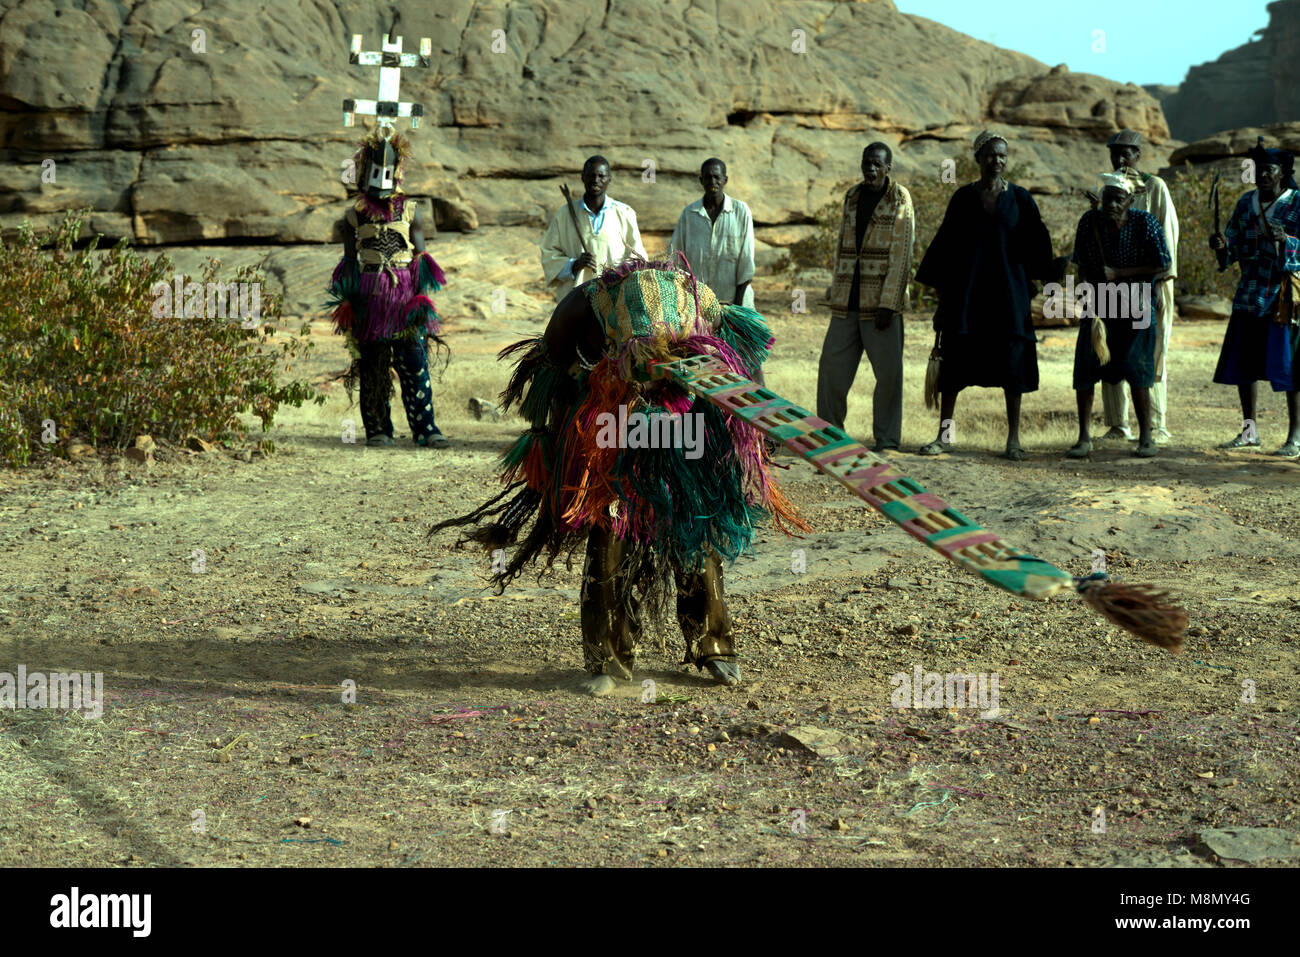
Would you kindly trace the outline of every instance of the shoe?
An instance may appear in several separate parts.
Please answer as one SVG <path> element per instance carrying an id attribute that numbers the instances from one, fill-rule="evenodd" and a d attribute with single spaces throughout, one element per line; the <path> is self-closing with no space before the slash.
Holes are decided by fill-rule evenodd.
<path id="1" fill-rule="evenodd" d="M 935 456 L 953 451 L 954 446 L 937 439 L 918 449 L 918 454 L 926 456 Z"/>
<path id="2" fill-rule="evenodd" d="M 451 443 L 442 433 L 438 432 L 429 437 L 427 441 L 414 440 L 417 447 L 424 447 L 438 449 L 445 449 L 450 447 Z"/>
<path id="3" fill-rule="evenodd" d="M 1234 449 L 1252 447 L 1259 447 L 1261 444 L 1257 437 L 1254 441 L 1246 441 L 1243 434 L 1240 434 L 1233 439 L 1227 442 L 1221 443 L 1217 446 L 1220 449 Z"/>
<path id="4" fill-rule="evenodd" d="M 1012 461 L 1023 461 L 1028 459 L 1029 453 L 1018 443 L 1008 443 L 1002 457 Z"/>
<path id="5" fill-rule="evenodd" d="M 876 445 L 871 447 L 871 451 L 877 454 L 884 454 L 890 452 L 895 452 L 899 450 L 898 446 Z"/>
<path id="6" fill-rule="evenodd" d="M 1292 459 L 1300 458 L 1300 443 L 1294 442 L 1288 442 L 1272 454 L 1283 458 Z"/>
<path id="7" fill-rule="evenodd" d="M 380 447 L 395 446 L 395 441 L 391 435 L 383 434 L 378 434 L 367 438 L 366 443 L 367 447 Z"/>
<path id="8" fill-rule="evenodd" d="M 1133 455 L 1137 457 L 1148 458 L 1156 456 L 1159 450 L 1157 445 L 1152 440 L 1146 443 L 1139 444 L 1138 448 L 1134 450 Z"/>
<path id="9" fill-rule="evenodd" d="M 1065 453 L 1067 458 L 1076 459 L 1080 459 L 1087 458 L 1091 453 L 1093 449 L 1093 443 L 1089 440 L 1079 442 Z"/>
<path id="10" fill-rule="evenodd" d="M 1101 437 L 1101 441 L 1133 441 L 1134 437 L 1129 429 L 1117 426 L 1113 426 Z"/>
<path id="11" fill-rule="evenodd" d="M 1154 441 L 1158 444 L 1167 444 L 1172 437 L 1170 432 L 1166 429 L 1161 428 L 1154 431 Z"/>

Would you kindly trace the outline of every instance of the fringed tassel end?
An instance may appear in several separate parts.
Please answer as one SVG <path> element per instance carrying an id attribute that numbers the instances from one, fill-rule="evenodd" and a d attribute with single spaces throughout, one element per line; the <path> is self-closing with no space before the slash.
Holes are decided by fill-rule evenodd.
<path id="1" fill-rule="evenodd" d="M 447 282 L 446 275 L 427 251 L 417 255 L 410 265 L 416 277 L 416 286 L 420 293 L 424 295 L 442 290 Z"/>
<path id="2" fill-rule="evenodd" d="M 357 322 L 359 309 L 364 316 L 364 299 L 361 294 L 360 285 L 360 273 L 357 260 L 350 258 L 342 258 L 333 272 L 326 302 L 326 308 L 333 308 L 332 317 L 336 333 L 347 334 L 353 329 Z"/>
<path id="3" fill-rule="evenodd" d="M 749 308 L 734 304 L 722 307 L 722 320 L 717 329 L 717 334 L 740 358 L 752 379 L 760 371 L 768 356 L 775 339 L 761 314 Z"/>
<path id="4" fill-rule="evenodd" d="M 940 404 L 940 393 L 938 388 L 941 359 L 938 347 L 934 347 L 927 364 L 924 387 L 924 404 L 927 409 L 938 409 Z"/>
<path id="5" fill-rule="evenodd" d="M 1176 655 L 1181 652 L 1189 617 L 1184 609 L 1169 602 L 1169 594 L 1147 584 L 1126 584 L 1109 582 L 1097 576 L 1082 581 L 1077 587 L 1086 601 L 1105 618 L 1145 642 L 1158 646 Z"/>
<path id="6" fill-rule="evenodd" d="M 1090 320 L 1092 324 L 1091 331 L 1091 341 L 1100 365 L 1107 365 L 1111 360 L 1111 355 L 1108 346 L 1105 325 L 1100 319 L 1094 317 Z"/>
<path id="7" fill-rule="evenodd" d="M 441 331 L 438 315 L 433 302 L 428 296 L 422 294 L 414 297 L 411 301 L 405 320 L 408 328 L 424 328 L 431 334 L 437 336 Z"/>

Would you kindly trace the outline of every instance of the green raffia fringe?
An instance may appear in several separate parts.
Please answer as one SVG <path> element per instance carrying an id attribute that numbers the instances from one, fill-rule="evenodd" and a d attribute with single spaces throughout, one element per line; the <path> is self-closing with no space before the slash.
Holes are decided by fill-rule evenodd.
<path id="1" fill-rule="evenodd" d="M 718 336 L 738 354 L 753 376 L 760 370 L 769 353 L 773 337 L 761 314 L 754 310 L 733 304 L 722 307 L 722 320 L 717 331 Z"/>

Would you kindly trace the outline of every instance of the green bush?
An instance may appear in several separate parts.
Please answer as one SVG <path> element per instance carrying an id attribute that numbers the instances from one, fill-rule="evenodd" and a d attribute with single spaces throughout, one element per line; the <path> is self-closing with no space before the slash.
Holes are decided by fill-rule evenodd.
<path id="1" fill-rule="evenodd" d="M 915 283 L 914 277 L 923 256 L 938 230 L 953 192 L 958 188 L 979 178 L 979 166 L 967 150 L 956 158 L 952 182 L 944 182 L 940 175 L 918 176 L 903 182 L 912 197 L 915 221 L 915 232 L 912 267 L 909 277 L 909 290 L 912 308 L 923 310 L 937 305 L 934 289 Z M 810 269 L 832 269 L 838 240 L 845 192 L 858 180 L 841 182 L 835 186 L 832 200 L 818 210 L 815 216 L 817 229 L 813 235 L 790 247 L 788 258 L 779 265 L 795 283 L 801 272 Z M 1072 244 L 1075 224 L 1058 224 L 1047 222 L 1056 248 L 1061 249 L 1063 244 Z M 1033 171 L 1028 167 L 1009 164 L 1006 174 L 1011 181 Z"/>
<path id="2" fill-rule="evenodd" d="M 165 255 L 149 260 L 130 251 L 124 239 L 104 257 L 93 256 L 98 239 L 74 254 L 87 210 L 67 214 L 44 251 L 29 223 L 20 228 L 16 243 L 0 243 L 0 459 L 16 468 L 49 455 L 76 435 L 88 435 L 92 444 L 120 452 L 141 432 L 176 443 L 191 435 L 228 444 L 248 431 L 238 414 L 252 412 L 267 432 L 280 405 L 326 400 L 303 380 L 277 384 L 277 365 L 283 361 L 285 370 L 311 347 L 308 323 L 279 350 L 266 347 L 282 308 L 281 295 L 263 296 L 259 328 L 244 329 L 237 318 L 153 318 L 154 285 L 173 282 L 174 268 Z M 263 282 L 260 266 L 239 269 L 233 282 Z M 215 282 L 220 262 L 208 259 L 198 283 Z M 56 442 L 42 442 L 44 420 L 55 423 Z M 264 438 L 257 444 L 266 452 L 274 451 L 272 443 Z M 183 315 L 183 303 L 174 306 Z"/>
<path id="3" fill-rule="evenodd" d="M 1213 207 L 1208 204 L 1213 173 L 1212 168 L 1206 167 L 1199 171 L 1188 162 L 1183 171 L 1169 183 L 1171 195 L 1180 225 L 1178 277 L 1175 283 L 1176 295 L 1215 295 L 1232 299 L 1239 279 L 1239 271 L 1235 266 L 1219 273 L 1216 257 L 1206 241 L 1213 231 Z M 1220 181 L 1221 230 L 1226 228 L 1228 220 L 1241 194 L 1239 178 L 1227 177 Z"/>

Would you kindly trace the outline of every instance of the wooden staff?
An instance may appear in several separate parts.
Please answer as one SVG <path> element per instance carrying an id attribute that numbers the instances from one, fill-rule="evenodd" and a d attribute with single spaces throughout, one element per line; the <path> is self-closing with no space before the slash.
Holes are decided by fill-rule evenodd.
<path id="1" fill-rule="evenodd" d="M 576 211 L 573 206 L 570 188 L 565 184 L 560 184 L 560 189 L 565 199 L 567 208 L 569 212 L 584 252 L 591 255 L 591 251 L 582 235 L 580 224 Z M 585 268 L 573 277 L 575 286 L 582 284 L 581 275 L 586 272 Z"/>

